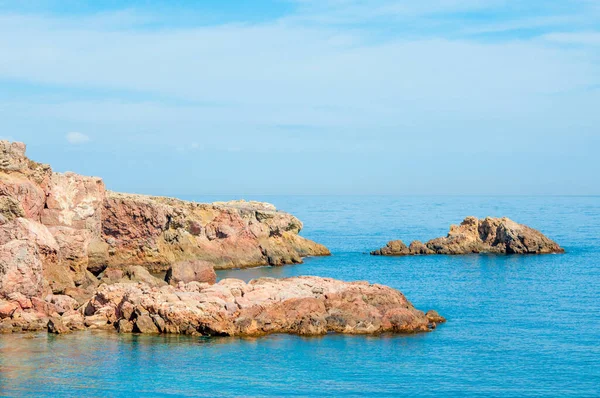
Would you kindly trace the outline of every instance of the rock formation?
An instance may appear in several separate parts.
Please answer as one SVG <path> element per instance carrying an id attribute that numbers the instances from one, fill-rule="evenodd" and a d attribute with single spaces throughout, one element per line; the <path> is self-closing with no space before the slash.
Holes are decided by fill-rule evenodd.
<path id="1" fill-rule="evenodd" d="M 194 282 L 180 283 L 177 287 L 169 286 L 151 288 L 143 284 L 125 284 L 103 285 L 89 302 L 84 313 L 84 322 L 108 329 L 115 328 L 122 332 L 197 334 L 215 336 L 257 336 L 272 333 L 290 333 L 304 335 L 320 335 L 332 332 L 351 334 L 370 334 L 386 332 L 403 333 L 426 332 L 445 320 L 433 310 L 427 314 L 415 309 L 402 293 L 389 287 L 361 282 L 348 283 L 335 280 L 315 277 L 296 277 L 287 279 L 261 278 L 248 283 L 235 279 L 225 279 L 214 285 Z"/>
<path id="2" fill-rule="evenodd" d="M 561 253 L 565 252 L 559 245 L 545 236 L 540 232 L 527 226 L 515 222 L 507 218 L 494 218 L 488 217 L 482 220 L 472 217 L 468 217 L 459 225 L 452 225 L 447 236 L 430 240 L 424 244 L 418 241 L 414 241 L 408 247 L 400 240 L 390 241 L 386 246 L 370 253 L 374 255 L 396 256 L 407 255 L 447 254 L 451 255 L 475 253 L 531 254 Z"/>
<path id="3" fill-rule="evenodd" d="M 100 283 L 143 282 L 152 286 L 167 285 L 149 273 L 171 272 L 175 281 L 213 281 L 214 272 L 197 266 L 190 272 L 189 264 L 199 261 L 216 269 L 299 263 L 305 256 L 328 255 L 329 251 L 323 246 L 299 236 L 302 224 L 296 217 L 276 210 L 271 204 L 241 201 L 201 204 L 166 198 L 121 194 L 107 191 L 101 179 L 69 173 L 54 173 L 49 166 L 33 162 L 25 156 L 25 144 L 0 141 L 0 329 L 37 328 L 52 314 L 64 315 L 65 311 L 55 305 L 56 297 L 66 296 L 80 304 L 93 295 Z M 55 317 L 52 329 L 61 330 L 60 319 Z M 172 266 L 186 262 L 188 266 L 173 271 Z"/>
<path id="4" fill-rule="evenodd" d="M 107 192 L 102 211 L 102 238 L 106 246 L 97 245 L 93 255 L 109 265 L 130 264 L 143 265 L 153 271 L 166 271 L 173 262 L 189 260 L 203 260 L 212 263 L 216 269 L 248 267 L 262 265 L 281 265 L 291 263 L 300 263 L 303 256 L 329 255 L 329 251 L 324 247 L 298 235 L 303 225 L 298 219 L 286 213 L 277 211 L 271 204 L 241 201 L 206 204 L 187 202 L 175 199 L 123 194 Z"/>

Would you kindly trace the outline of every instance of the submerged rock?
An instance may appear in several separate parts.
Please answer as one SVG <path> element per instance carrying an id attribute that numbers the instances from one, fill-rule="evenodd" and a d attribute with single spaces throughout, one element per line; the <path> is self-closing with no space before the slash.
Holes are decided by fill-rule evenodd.
<path id="1" fill-rule="evenodd" d="M 285 279 L 261 278 L 248 283 L 235 279 L 225 279 L 213 285 L 198 282 L 153 288 L 143 284 L 126 284 L 102 285 L 90 301 L 86 314 L 96 319 L 100 317 L 113 324 L 121 332 L 198 334 L 216 336 L 257 336 L 272 333 L 290 333 L 304 335 L 320 335 L 332 332 L 351 334 L 371 334 L 387 332 L 400 333 L 427 332 L 437 323 L 445 321 L 439 315 L 433 318 L 414 308 L 401 292 L 385 286 L 359 282 L 348 283 L 332 279 L 315 277 L 296 277 Z"/>
<path id="2" fill-rule="evenodd" d="M 424 244 L 416 240 L 407 248 L 402 241 L 391 241 L 384 247 L 370 253 L 374 255 L 407 255 L 430 254 L 453 254 L 486 253 L 527 254 L 564 253 L 564 250 L 557 243 L 551 240 L 538 231 L 529 227 L 515 222 L 507 218 L 494 218 L 488 217 L 482 220 L 472 217 L 468 217 L 459 225 L 452 225 L 447 236 L 430 240 Z"/>

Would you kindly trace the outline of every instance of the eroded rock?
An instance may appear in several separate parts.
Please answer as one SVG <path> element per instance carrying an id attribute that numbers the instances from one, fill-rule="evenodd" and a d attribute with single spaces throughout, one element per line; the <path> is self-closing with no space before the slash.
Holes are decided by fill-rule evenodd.
<path id="1" fill-rule="evenodd" d="M 551 240 L 538 231 L 525 225 L 519 224 L 507 218 L 494 218 L 488 217 L 481 220 L 474 217 L 468 217 L 459 225 L 452 225 L 447 236 L 430 240 L 425 245 L 418 241 L 413 242 L 408 248 L 400 241 L 391 241 L 384 247 L 370 253 L 374 255 L 399 255 L 438 254 L 447 254 L 451 255 L 477 253 L 529 254 L 563 253 L 565 251 L 557 243 Z"/>
<path id="2" fill-rule="evenodd" d="M 167 272 L 165 278 L 166 282 L 172 285 L 176 285 L 180 282 L 186 283 L 193 282 L 197 282 L 213 284 L 216 283 L 216 274 L 211 263 L 200 260 L 193 260 L 191 261 L 186 261 L 175 263 Z"/>
<path id="3" fill-rule="evenodd" d="M 175 286 L 152 287 L 142 284 L 124 284 L 102 285 L 91 301 L 86 314 L 94 318 L 100 314 L 105 319 L 112 320 L 121 332 L 199 334 L 203 335 L 256 336 L 272 333 L 290 333 L 304 335 L 321 335 L 330 332 L 354 334 L 369 334 L 386 332 L 401 333 L 427 332 L 433 321 L 416 308 L 398 291 L 388 287 L 361 282 L 348 283 L 332 279 L 313 277 L 296 277 L 285 279 L 261 278 L 248 283 L 234 279 L 226 279 L 212 285 L 195 282 Z M 439 317 L 436 321 L 441 322 L 443 318 Z"/>
<path id="4" fill-rule="evenodd" d="M 152 275 L 165 272 L 178 262 L 203 263 L 202 267 L 181 268 L 179 276 L 172 277 L 173 283 L 215 282 L 214 268 L 248 267 L 271 264 L 276 265 L 299 262 L 305 256 L 330 254 L 325 247 L 298 236 L 303 224 L 291 215 L 278 211 L 270 204 L 240 201 L 203 204 L 165 198 L 107 192 L 101 179 L 69 173 L 53 173 L 49 166 L 32 161 L 26 157 L 24 144 L 0 141 L 0 315 L 3 319 L 2 330 L 36 330 L 46 327 L 47 318 L 69 314 L 68 327 L 112 328 L 114 321 L 99 314 L 79 320 L 71 311 L 87 302 L 101 282 L 106 283 L 143 283 L 154 288 L 164 286 L 167 282 Z M 158 329 L 163 330 L 161 319 L 154 318 Z"/>

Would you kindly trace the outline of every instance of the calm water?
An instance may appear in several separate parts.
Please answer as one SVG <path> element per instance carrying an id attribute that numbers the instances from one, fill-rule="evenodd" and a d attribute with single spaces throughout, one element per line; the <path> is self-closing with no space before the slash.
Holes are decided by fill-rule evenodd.
<path id="1" fill-rule="evenodd" d="M 355 337 L 334 335 L 316 338 L 277 335 L 258 339 L 167 337 L 83 333 L 64 336 L 0 336 L 0 393 L 15 396 L 123 396 L 127 395 L 272 396 L 432 395 L 539 396 L 600 396 L 600 197 L 261 197 L 296 215 L 305 222 L 304 235 L 327 245 L 333 251 L 333 257 L 309 259 L 302 265 L 221 272 L 220 277 L 253 278 L 263 276 L 283 277 L 306 274 L 383 283 L 399 289 L 421 310 L 435 309 L 448 318 L 448 323 L 427 335 L 405 336 Z M 434 256 L 391 258 L 374 257 L 364 254 L 394 238 L 425 240 L 446 234 L 450 223 L 458 223 L 466 216 L 507 216 L 541 230 L 567 248 L 564 255 L 524 256 Z"/>

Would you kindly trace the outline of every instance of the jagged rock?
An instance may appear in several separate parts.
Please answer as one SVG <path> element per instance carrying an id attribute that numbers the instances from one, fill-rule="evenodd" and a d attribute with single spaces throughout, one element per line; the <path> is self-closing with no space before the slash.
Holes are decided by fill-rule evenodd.
<path id="1" fill-rule="evenodd" d="M 215 268 L 236 268 L 286 262 L 300 262 L 303 256 L 328 255 L 329 251 L 323 246 L 305 239 L 297 235 L 303 224 L 291 215 L 276 211 L 272 205 L 262 203 L 241 201 L 206 204 L 187 202 L 175 199 L 123 194 L 108 192 L 103 213 L 103 234 L 109 246 L 109 264 L 142 264 L 154 271 L 166 271 L 174 261 L 203 260 L 212 263 Z M 276 252 L 275 247 L 283 248 Z"/>
<path id="2" fill-rule="evenodd" d="M 400 240 L 389 241 L 386 246 L 378 250 L 371 253 L 371 254 L 376 255 L 408 255 L 410 252 L 408 247 Z"/>
<path id="3" fill-rule="evenodd" d="M 166 282 L 172 285 L 176 285 L 180 282 L 187 283 L 195 281 L 197 282 L 213 284 L 216 283 L 216 274 L 211 263 L 200 260 L 194 260 L 192 261 L 185 261 L 174 264 L 167 272 L 165 278 Z"/>
<path id="4" fill-rule="evenodd" d="M 387 332 L 404 333 L 425 332 L 429 330 L 432 322 L 424 313 L 418 310 L 398 291 L 388 287 L 360 282 L 349 283 L 326 278 L 310 277 L 298 277 L 285 279 L 262 278 L 248 283 L 234 279 L 225 279 L 214 285 L 203 284 L 195 282 L 174 286 L 152 287 L 141 284 L 126 284 L 102 285 L 90 302 L 88 313 L 93 316 L 101 315 L 126 326 L 130 316 L 135 318 L 133 331 L 144 333 L 179 333 L 188 334 L 254 336 L 272 333 L 292 333 L 306 335 L 318 335 L 333 332 L 353 334 L 365 334 Z"/>
<path id="5" fill-rule="evenodd" d="M 40 164 L 29 160 L 25 155 L 25 145 L 21 143 L 13 143 L 5 141 L 0 141 L 0 197 L 7 197 L 13 199 L 9 205 L 14 205 L 14 201 L 18 202 L 20 206 L 18 212 L 22 211 L 25 217 L 38 221 L 42 210 L 45 204 L 47 188 L 52 171 L 49 166 Z"/>
<path id="6" fill-rule="evenodd" d="M 411 242 L 408 249 L 410 254 L 417 255 L 422 255 L 433 254 L 435 253 L 424 244 L 420 241 L 416 240 L 416 241 Z"/>
<path id="7" fill-rule="evenodd" d="M 442 323 L 446 322 L 446 319 L 444 317 L 440 316 L 438 312 L 434 310 L 429 310 L 426 314 L 427 319 L 431 322 L 436 324 L 438 323 Z"/>
<path id="8" fill-rule="evenodd" d="M 133 325 L 133 331 L 137 333 L 150 334 L 158 334 L 159 331 L 152 318 L 148 315 L 139 315 L 136 319 Z"/>
<path id="9" fill-rule="evenodd" d="M 117 331 L 120 333 L 132 333 L 134 328 L 134 326 L 132 322 L 125 319 L 122 319 L 118 321 L 117 326 Z"/>
<path id="10" fill-rule="evenodd" d="M 80 311 L 73 310 L 72 311 L 68 311 L 63 314 L 62 315 L 61 319 L 64 325 L 73 331 L 78 330 L 85 330 L 84 318 Z"/>
<path id="11" fill-rule="evenodd" d="M 41 331 L 47 329 L 48 320 L 48 316 L 34 311 L 22 311 L 20 312 L 16 312 L 11 318 L 11 322 L 13 327 L 13 331 Z"/>
<path id="12" fill-rule="evenodd" d="M 93 329 L 109 330 L 113 327 L 107 318 L 105 314 L 100 313 L 93 315 L 84 317 L 84 324 L 86 328 Z"/>
<path id="13" fill-rule="evenodd" d="M 64 325 L 64 324 L 60 318 L 50 318 L 48 322 L 47 328 L 49 333 L 60 334 L 66 334 L 71 332 L 71 329 Z"/>
<path id="14" fill-rule="evenodd" d="M 0 319 L 3 319 L 11 317 L 16 310 L 21 308 L 17 302 L 12 301 L 0 300 Z"/>
<path id="15" fill-rule="evenodd" d="M 42 223 L 50 227 L 66 227 L 78 230 L 85 230 L 96 236 L 100 236 L 102 219 L 101 212 L 106 190 L 103 182 L 100 178 L 83 176 L 68 172 L 70 173 L 53 173 L 50 180 L 49 192 L 42 215 Z"/>
<path id="16" fill-rule="evenodd" d="M 494 253 L 517 254 L 534 254 L 561 253 L 565 252 L 557 243 L 551 240 L 538 231 L 529 227 L 515 222 L 507 218 L 494 218 L 488 217 L 482 220 L 472 217 L 468 217 L 459 225 L 452 225 L 447 236 L 430 240 L 424 245 L 418 241 L 413 242 L 408 249 L 394 250 L 393 247 L 402 247 L 397 243 L 402 241 L 392 241 L 384 248 L 371 252 L 372 255 L 403 255 L 426 254 L 445 254 Z"/>
<path id="17" fill-rule="evenodd" d="M 15 240 L 0 246 L 0 297 L 4 297 L 8 298 L 12 293 L 20 293 L 27 297 L 38 297 L 42 295 L 44 290 L 44 286 L 42 262 L 40 256 L 37 245 L 33 241 Z"/>
<path id="18" fill-rule="evenodd" d="M 24 210 L 20 202 L 14 198 L 9 196 L 0 196 L 0 215 L 4 218 L 2 224 L 15 219 L 16 218 L 24 218 L 26 215 Z"/>
<path id="19" fill-rule="evenodd" d="M 61 315 L 67 312 L 77 309 L 80 305 L 77 300 L 67 295 L 51 295 L 46 298 L 46 301 L 54 305 L 57 313 Z"/>

